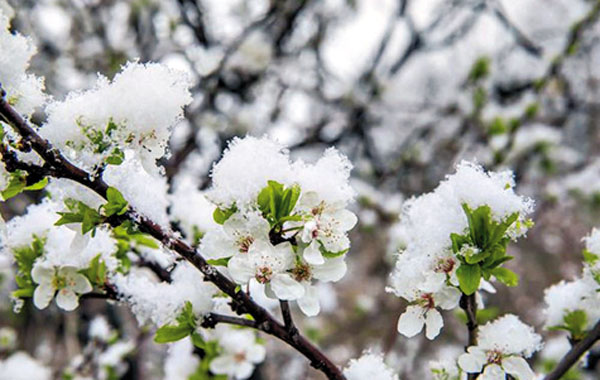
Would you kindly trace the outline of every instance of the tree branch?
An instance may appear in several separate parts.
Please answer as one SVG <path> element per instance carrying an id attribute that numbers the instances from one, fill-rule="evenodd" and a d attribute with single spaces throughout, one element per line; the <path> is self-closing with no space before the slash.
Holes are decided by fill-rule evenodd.
<path id="1" fill-rule="evenodd" d="M 210 313 L 205 315 L 201 323 L 201 327 L 206 328 L 213 328 L 219 323 L 223 323 L 235 325 L 248 327 L 258 329 L 258 327 L 255 321 L 248 319 L 236 317 L 214 313 Z"/>
<path id="2" fill-rule="evenodd" d="M 150 235 L 161 242 L 166 247 L 174 251 L 187 260 L 204 274 L 205 280 L 211 282 L 235 301 L 239 305 L 240 309 L 252 316 L 260 330 L 287 343 L 305 356 L 313 367 L 322 372 L 331 380 L 346 380 L 341 371 L 327 356 L 300 334 L 292 334 L 265 309 L 253 301 L 247 293 L 237 289 L 237 285 L 208 263 L 198 251 L 176 236 L 169 229 L 165 229 L 149 218 L 139 214 L 135 209 L 131 208 L 122 216 L 133 222 L 141 231 Z M 106 199 L 106 194 L 108 186 L 101 177 L 95 177 L 71 163 L 56 149 L 46 140 L 41 137 L 5 99 L 5 92 L 0 89 L 0 115 L 23 139 L 46 163 L 51 169 L 51 175 L 58 178 L 67 178 L 87 187 Z M 113 220 L 110 225 L 114 225 L 119 221 Z"/>
<path id="3" fill-rule="evenodd" d="M 591 331 L 587 334 L 585 338 L 573 346 L 569 352 L 565 355 L 552 372 L 551 372 L 544 377 L 544 380 L 558 380 L 578 361 L 580 357 L 594 345 L 600 338 L 600 321 L 598 321 Z"/>
<path id="4" fill-rule="evenodd" d="M 476 317 L 477 309 L 477 304 L 475 296 L 475 292 L 474 294 L 468 295 L 462 294 L 459 304 L 461 308 L 465 311 L 467 318 L 468 337 L 468 341 L 467 348 L 471 346 L 477 345 L 477 332 L 478 326 Z M 468 380 L 475 380 L 479 374 L 475 373 L 468 373 Z"/>
<path id="5" fill-rule="evenodd" d="M 284 326 L 287 328 L 291 335 L 292 334 L 297 334 L 297 330 L 294 324 L 291 313 L 289 305 L 289 302 L 284 300 L 280 300 L 280 305 L 282 316 L 284 322 Z"/>

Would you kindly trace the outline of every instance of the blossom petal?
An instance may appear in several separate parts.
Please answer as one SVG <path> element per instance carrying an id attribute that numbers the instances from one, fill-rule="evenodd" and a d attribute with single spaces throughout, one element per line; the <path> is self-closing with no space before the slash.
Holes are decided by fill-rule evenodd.
<path id="1" fill-rule="evenodd" d="M 525 359 L 519 356 L 512 356 L 502 360 L 502 366 L 506 372 L 514 377 L 519 380 L 533 380 L 535 376 L 534 373 Z"/>
<path id="2" fill-rule="evenodd" d="M 477 373 L 481 372 L 483 366 L 486 362 L 486 356 L 484 351 L 476 347 L 468 347 L 468 352 L 459 356 L 458 360 L 458 364 L 460 368 L 464 371 L 468 373 Z"/>
<path id="3" fill-rule="evenodd" d="M 307 286 L 305 289 L 305 295 L 297 300 L 298 305 L 302 312 L 307 316 L 316 316 L 320 311 L 320 306 L 317 289 L 313 286 Z"/>
<path id="4" fill-rule="evenodd" d="M 259 363 L 263 361 L 264 361 L 266 354 L 266 350 L 264 346 L 260 344 L 254 344 L 247 350 L 246 355 L 246 359 L 252 363 L 258 364 Z"/>
<path id="5" fill-rule="evenodd" d="M 325 263 L 325 260 L 320 250 L 319 244 L 315 239 L 303 250 L 303 257 L 305 261 L 309 264 L 314 265 L 320 265 Z"/>
<path id="6" fill-rule="evenodd" d="M 236 363 L 232 355 L 223 355 L 215 358 L 210 362 L 209 367 L 210 371 L 215 374 L 220 375 L 226 375 L 233 374 L 235 370 Z"/>
<path id="7" fill-rule="evenodd" d="M 340 224 L 339 229 L 345 232 L 350 230 L 357 224 L 358 220 L 357 216 L 349 210 L 345 209 L 340 209 L 335 213 L 335 217 Z"/>
<path id="8" fill-rule="evenodd" d="M 504 371 L 499 365 L 495 364 L 490 364 L 488 365 L 487 365 L 482 375 L 480 376 L 481 380 L 504 380 L 506 379 L 506 375 Z"/>
<path id="9" fill-rule="evenodd" d="M 295 300 L 300 298 L 304 296 L 305 292 L 304 286 L 295 280 L 290 276 L 286 274 L 276 274 L 272 279 L 270 283 L 271 284 L 271 288 L 277 297 L 282 300 Z"/>
<path id="10" fill-rule="evenodd" d="M 425 324 L 426 326 L 426 336 L 429 340 L 433 340 L 439 333 L 443 325 L 443 319 L 439 311 L 437 311 L 434 307 L 426 312 Z"/>
<path id="11" fill-rule="evenodd" d="M 461 295 L 461 292 L 457 289 L 453 287 L 445 287 L 438 293 L 434 294 L 434 299 L 435 305 L 445 310 L 449 310 L 453 309 L 457 307 L 459 303 Z"/>
<path id="12" fill-rule="evenodd" d="M 92 291 L 93 288 L 90 282 L 84 275 L 78 273 L 67 279 L 68 283 L 70 289 L 79 294 L 84 294 Z"/>
<path id="13" fill-rule="evenodd" d="M 71 311 L 76 309 L 79 303 L 78 301 L 78 297 L 75 292 L 67 288 L 62 288 L 58 293 L 56 300 L 57 305 L 61 308 L 66 311 Z"/>
<path id="14" fill-rule="evenodd" d="M 45 283 L 49 283 L 51 282 L 55 272 L 54 268 L 45 264 L 36 263 L 33 267 L 31 273 L 32 278 L 34 282 L 40 284 Z"/>
<path id="15" fill-rule="evenodd" d="M 255 271 L 252 265 L 251 266 L 246 256 L 241 254 L 232 257 L 229 261 L 227 266 L 229 273 L 235 282 L 239 284 L 246 284 L 249 280 L 255 276 Z"/>
<path id="16" fill-rule="evenodd" d="M 347 270 L 347 266 L 345 262 L 344 257 L 335 257 L 337 258 L 327 259 L 324 264 L 312 267 L 312 271 L 313 277 L 322 281 L 327 282 L 335 282 L 339 280 L 346 274 Z"/>
<path id="17" fill-rule="evenodd" d="M 237 380 L 241 380 L 249 378 L 252 374 L 254 370 L 254 365 L 246 361 L 241 362 L 237 364 L 234 371 L 234 378 Z"/>
<path id="18" fill-rule="evenodd" d="M 33 301 L 35 306 L 39 309 L 43 309 L 47 307 L 53 298 L 56 290 L 51 284 L 47 283 L 42 283 L 37 286 L 34 292 L 33 297 Z"/>
<path id="19" fill-rule="evenodd" d="M 410 338 L 418 334 L 422 329 L 425 322 L 425 319 L 423 315 L 423 309 L 418 306 L 408 306 L 405 312 L 400 316 L 397 327 L 398 332 L 403 335 Z"/>

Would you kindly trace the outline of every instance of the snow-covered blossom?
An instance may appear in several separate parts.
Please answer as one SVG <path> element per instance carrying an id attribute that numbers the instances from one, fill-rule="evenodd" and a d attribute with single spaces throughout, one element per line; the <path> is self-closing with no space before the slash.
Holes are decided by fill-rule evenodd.
<path id="1" fill-rule="evenodd" d="M 183 107 L 192 101 L 188 88 L 189 82 L 185 74 L 154 63 L 145 64 L 130 62 L 111 81 L 100 75 L 94 88 L 84 92 L 72 93 L 63 101 L 49 104 L 47 108 L 48 118 L 40 133 L 63 151 L 86 167 L 91 168 L 112 156 L 114 159 L 107 162 L 114 163 L 127 148 L 136 152 L 136 156 L 148 171 L 155 171 L 155 160 L 163 156 L 173 125 L 182 117 Z"/>
<path id="2" fill-rule="evenodd" d="M 353 199 L 354 193 L 349 184 L 350 162 L 335 149 L 328 149 L 317 162 L 310 164 L 300 160 L 292 162 L 287 151 L 280 145 L 267 138 L 247 137 L 243 139 L 234 139 L 212 171 L 213 187 L 206 192 L 206 196 L 217 208 L 214 212 L 216 224 L 208 229 L 201 242 L 200 251 L 208 258 L 227 266 L 227 272 L 239 285 L 248 285 L 252 281 L 264 284 L 267 296 L 285 300 L 297 300 L 300 309 L 307 315 L 317 315 L 320 310 L 316 281 L 331 282 L 340 280 L 346 272 L 344 256 L 351 246 L 347 235 L 357 222 L 356 216 L 346 208 Z"/>
<path id="3" fill-rule="evenodd" d="M 482 373 L 477 379 L 482 380 L 504 379 L 506 375 L 510 375 L 520 380 L 533 380 L 535 375 L 525 359 L 530 357 L 533 353 L 541 349 L 542 345 L 541 337 L 534 332 L 533 328 L 523 323 L 515 315 L 506 315 L 479 328 L 478 335 L 478 345 L 468 347 L 467 352 L 459 357 L 458 362 L 461 369 L 469 373 Z"/>
<path id="4" fill-rule="evenodd" d="M 6 359 L 4 360 L 0 360 L 0 380 L 29 380 L 33 379 L 40 380 L 50 380 L 52 377 L 52 373 L 51 369 L 42 364 L 24 352 L 16 352 Z"/>
<path id="5" fill-rule="evenodd" d="M 266 350 L 262 344 L 257 343 L 255 333 L 247 329 L 232 329 L 227 326 L 217 326 L 215 334 L 218 338 L 219 346 L 222 350 L 217 357 L 211 360 L 210 365 L 210 370 L 215 374 L 221 374 L 226 375 L 236 380 L 242 380 L 248 378 L 252 374 L 255 365 L 263 361 L 266 354 Z"/>
<path id="6" fill-rule="evenodd" d="M 343 371 L 344 376 L 349 380 L 362 380 L 366 379 L 389 380 L 398 380 L 399 378 L 397 374 L 395 374 L 393 370 L 385 364 L 382 355 L 366 352 L 360 358 L 351 360 L 348 365 Z"/>
<path id="7" fill-rule="evenodd" d="M 474 264 L 480 269 L 470 258 L 478 254 L 490 256 L 491 247 L 476 247 L 469 229 L 482 228 L 470 224 L 467 213 L 477 212 L 484 217 L 489 218 L 488 224 L 498 226 L 506 222 L 507 226 L 498 237 L 496 241 L 514 239 L 524 234 L 529 226 L 525 218 L 532 211 L 533 203 L 530 199 L 515 194 L 513 189 L 515 185 L 511 172 L 486 172 L 478 165 L 463 161 L 456 167 L 456 173 L 448 176 L 434 191 L 409 200 L 405 204 L 397 229 L 402 233 L 404 246 L 397 258 L 395 268 L 390 277 L 390 285 L 386 290 L 409 301 L 409 307 L 399 320 L 398 331 L 407 336 L 415 336 L 425 324 L 428 339 L 435 339 L 444 323 L 437 308 L 448 310 L 457 308 L 462 288 L 458 274 L 460 266 Z M 487 286 L 487 282 L 477 279 L 480 288 Z M 489 230 L 480 232 L 490 234 Z M 499 247 L 505 249 L 505 244 Z"/>
<path id="8" fill-rule="evenodd" d="M 16 110 L 27 116 L 31 115 L 36 108 L 42 105 L 46 100 L 46 96 L 43 92 L 44 88 L 44 83 L 43 79 L 27 73 L 31 58 L 36 52 L 36 48 L 30 39 L 17 33 L 13 34 L 10 30 L 9 14 L 4 13 L 8 8 L 4 6 L 0 8 L 0 82 L 4 91 L 7 93 L 7 98 L 9 103 L 14 106 Z"/>
<path id="9" fill-rule="evenodd" d="M 33 268 L 31 274 L 33 281 L 38 284 L 34 291 L 33 298 L 34 303 L 37 308 L 42 309 L 46 308 L 54 297 L 57 292 L 56 298 L 56 302 L 59 307 L 67 311 L 71 311 L 77 308 L 79 303 L 78 299 L 80 295 L 92 291 L 92 286 L 87 278 L 83 275 L 79 273 L 76 267 L 66 266 L 57 268 L 47 266 L 43 264 L 36 264 Z"/>

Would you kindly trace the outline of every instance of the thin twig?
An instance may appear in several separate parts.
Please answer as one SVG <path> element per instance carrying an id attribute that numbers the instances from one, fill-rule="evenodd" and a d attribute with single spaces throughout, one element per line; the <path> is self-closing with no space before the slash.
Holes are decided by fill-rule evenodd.
<path id="1" fill-rule="evenodd" d="M 594 345 L 600 338 L 600 321 L 598 321 L 592 330 L 587 334 L 585 338 L 573 346 L 570 351 L 566 354 L 554 369 L 554 370 L 547 375 L 543 380 L 559 380 L 572 366 L 576 364 L 580 357 Z"/>

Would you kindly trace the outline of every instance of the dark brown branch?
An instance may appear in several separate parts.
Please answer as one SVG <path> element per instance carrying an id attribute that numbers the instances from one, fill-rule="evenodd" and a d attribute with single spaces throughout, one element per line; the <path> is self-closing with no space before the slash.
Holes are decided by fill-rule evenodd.
<path id="1" fill-rule="evenodd" d="M 280 305 L 282 316 L 284 323 L 284 325 L 288 330 L 291 334 L 297 334 L 297 330 L 294 324 L 291 313 L 289 303 L 288 301 L 280 300 Z"/>
<path id="2" fill-rule="evenodd" d="M 547 375 L 543 380 L 559 380 L 572 366 L 576 364 L 580 357 L 594 345 L 600 338 L 600 321 L 598 321 L 592 330 L 587 334 L 585 338 L 573 346 L 570 351 L 566 354 L 554 369 L 554 370 Z"/>
<path id="3" fill-rule="evenodd" d="M 219 314 L 215 313 L 210 313 L 203 317 L 203 321 L 201 323 L 201 327 L 206 328 L 213 328 L 219 323 L 223 323 L 254 328 L 258 328 L 258 327 L 255 321 L 248 319 Z"/>
<path id="4" fill-rule="evenodd" d="M 468 342 L 467 347 L 473 346 L 477 345 L 477 332 L 478 326 L 476 317 L 477 309 L 477 304 L 475 296 L 475 292 L 474 294 L 468 295 L 462 294 L 460 301 L 460 307 L 464 310 L 467 317 L 468 338 Z M 478 374 L 474 373 L 468 373 L 468 380 L 473 380 L 477 378 Z"/>
<path id="5" fill-rule="evenodd" d="M 122 216 L 134 222 L 141 231 L 150 235 L 161 242 L 166 247 L 174 251 L 187 260 L 204 274 L 205 280 L 211 282 L 230 297 L 241 307 L 237 310 L 242 310 L 254 318 L 258 329 L 287 343 L 305 356 L 313 367 L 322 372 L 331 380 L 346 380 L 341 371 L 326 355 L 299 333 L 292 334 L 284 325 L 279 322 L 265 309 L 253 301 L 247 293 L 237 289 L 237 286 L 214 267 L 208 264 L 202 255 L 183 240 L 175 236 L 169 229 L 165 229 L 150 219 L 140 214 L 135 209 L 131 208 Z M 56 177 L 70 179 L 94 191 L 105 199 L 108 186 L 101 178 L 92 176 L 85 171 L 69 162 L 62 154 L 36 132 L 6 100 L 4 91 L 0 91 L 0 115 L 23 139 L 46 163 L 51 169 L 51 174 Z"/>

